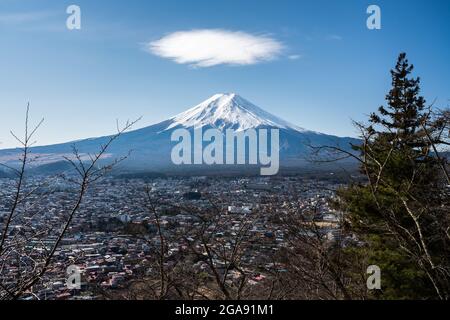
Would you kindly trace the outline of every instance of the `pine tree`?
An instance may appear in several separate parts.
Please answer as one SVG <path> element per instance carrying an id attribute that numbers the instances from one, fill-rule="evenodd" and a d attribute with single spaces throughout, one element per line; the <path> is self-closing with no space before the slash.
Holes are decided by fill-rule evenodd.
<path id="1" fill-rule="evenodd" d="M 426 101 L 422 96 L 419 96 L 420 90 L 420 78 L 408 78 L 415 66 L 409 64 L 405 53 L 401 53 L 395 67 L 391 72 L 392 78 L 392 88 L 386 98 L 388 103 L 388 107 L 381 106 L 378 110 L 380 114 L 372 113 L 370 117 L 370 122 L 375 125 L 381 125 L 390 131 L 384 133 L 392 140 L 398 140 L 400 147 L 404 146 L 413 148 L 422 147 L 427 144 L 424 140 L 420 129 L 427 116 L 424 114 Z"/>
<path id="2" fill-rule="evenodd" d="M 383 276 L 383 291 L 373 293 L 375 297 L 392 299 L 425 298 L 449 299 L 450 290 L 450 239 L 448 232 L 450 225 L 448 191 L 439 158 L 432 150 L 439 138 L 435 138 L 438 127 L 430 125 L 432 116 L 424 98 L 420 96 L 420 79 L 410 77 L 414 67 L 407 62 L 406 54 L 401 53 L 392 72 L 392 88 L 386 97 L 387 107 L 380 107 L 377 113 L 371 114 L 368 125 L 359 124 L 362 135 L 363 144 L 355 148 L 360 151 L 361 170 L 367 178 L 367 183 L 350 186 L 339 191 L 339 201 L 337 206 L 346 213 L 347 227 L 364 245 L 357 248 L 356 253 L 368 257 L 370 262 L 381 267 Z"/>

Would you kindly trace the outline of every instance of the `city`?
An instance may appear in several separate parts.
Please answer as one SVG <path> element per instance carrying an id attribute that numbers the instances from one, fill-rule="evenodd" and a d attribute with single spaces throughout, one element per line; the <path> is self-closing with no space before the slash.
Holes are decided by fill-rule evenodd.
<path id="1" fill-rule="evenodd" d="M 182 209 L 184 204 L 199 211 L 210 208 L 212 201 L 229 224 L 226 229 L 217 228 L 213 235 L 230 250 L 234 237 L 244 222 L 251 225 L 245 237 L 247 251 L 242 258 L 249 271 L 248 285 L 256 285 L 270 276 L 262 271 L 273 267 L 274 263 L 265 258 L 286 245 L 283 227 L 273 222 L 273 217 L 287 214 L 295 208 L 300 214 L 307 215 L 323 230 L 324 235 L 332 241 L 338 234 L 339 213 L 329 207 L 329 201 L 340 184 L 332 181 L 311 180 L 296 176 L 288 177 L 271 177 L 222 178 L 205 176 L 194 177 L 142 179 L 113 177 L 106 178 L 92 187 L 55 254 L 54 265 L 44 278 L 29 294 L 29 299 L 98 299 L 100 294 L 119 295 L 131 284 L 155 272 L 151 267 L 156 255 L 151 251 L 160 244 L 155 217 L 145 206 L 146 190 L 165 205 L 158 207 L 157 212 L 162 233 L 168 235 L 173 230 L 186 232 L 183 236 L 167 244 L 167 266 L 179 255 L 188 250 L 189 242 L 195 234 L 189 234 L 189 227 L 198 223 L 198 216 Z M 39 234 L 38 230 L 46 232 L 44 237 L 37 237 L 31 240 L 29 245 L 34 247 L 28 259 L 38 260 L 43 251 L 48 251 L 56 237 L 49 229 L 49 225 L 58 227 L 64 219 L 64 214 L 72 199 L 70 184 L 61 179 L 52 182 L 52 192 L 44 188 L 26 201 L 31 204 L 27 216 L 12 225 L 11 238 L 28 228 Z M 78 266 L 83 279 L 81 289 L 69 290 L 67 283 L 68 275 L 65 270 L 72 265 Z M 17 268 L 24 268 L 11 259 L 2 269 L 2 284 L 7 285 L 17 280 Z M 207 265 L 200 260 L 192 266 L 196 272 L 208 272 Z M 12 182 L 8 179 L 0 179 L 0 190 L 8 190 Z M 0 223 L 5 219 L 9 208 L 3 202 L 0 211 Z M 42 177 L 31 178 L 30 188 L 38 187 Z M 222 273 L 226 262 L 219 259 L 215 262 Z M 218 225 L 210 225 L 214 230 Z"/>

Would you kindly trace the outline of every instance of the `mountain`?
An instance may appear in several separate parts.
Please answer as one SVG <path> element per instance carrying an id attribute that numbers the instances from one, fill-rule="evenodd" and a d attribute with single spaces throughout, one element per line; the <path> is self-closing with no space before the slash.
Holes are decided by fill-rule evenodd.
<path id="1" fill-rule="evenodd" d="M 194 165 L 189 166 L 185 165 L 179 166 L 174 165 L 171 158 L 172 149 L 178 142 L 171 141 L 171 137 L 175 130 L 184 129 L 193 135 L 196 129 L 202 128 L 204 132 L 209 129 L 218 129 L 225 134 L 227 129 L 232 129 L 236 132 L 245 132 L 251 129 L 279 130 L 279 150 L 281 167 L 308 167 L 313 165 L 309 160 L 311 154 L 311 146 L 334 145 L 350 150 L 350 143 L 358 143 L 357 139 L 337 137 L 303 129 L 279 118 L 267 112 L 236 94 L 231 93 L 215 95 L 196 106 L 178 115 L 162 122 L 140 129 L 125 133 L 112 144 L 105 157 L 112 159 L 128 154 L 131 149 L 131 154 L 121 165 L 122 170 L 135 171 L 174 171 L 182 173 L 198 169 L 202 172 L 206 169 L 218 170 L 223 172 L 244 169 L 252 166 L 244 166 L 234 167 L 223 165 L 206 166 Z M 31 148 L 32 153 L 39 157 L 34 163 L 42 169 L 47 168 L 52 170 L 56 167 L 60 167 L 63 156 L 70 156 L 74 144 L 84 157 L 88 160 L 88 154 L 96 152 L 100 146 L 108 141 L 109 137 L 107 136 L 54 145 Z M 0 162 L 12 165 L 16 164 L 17 158 L 20 153 L 19 149 L 0 150 Z M 224 141 L 224 154 L 228 141 Z M 203 148 L 209 143 L 203 142 Z"/>
<path id="2" fill-rule="evenodd" d="M 175 128 L 180 126 L 188 128 L 191 127 L 214 127 L 222 130 L 225 129 L 245 130 L 253 128 L 264 127 L 262 126 L 302 131 L 306 130 L 295 126 L 271 114 L 256 106 L 250 102 L 235 94 L 219 94 L 215 95 L 198 105 L 170 119 L 171 123 L 167 129 Z"/>
<path id="3" fill-rule="evenodd" d="M 0 170 L 0 179 L 3 178 L 10 178 L 11 176 L 10 174 L 1 169 Z"/>

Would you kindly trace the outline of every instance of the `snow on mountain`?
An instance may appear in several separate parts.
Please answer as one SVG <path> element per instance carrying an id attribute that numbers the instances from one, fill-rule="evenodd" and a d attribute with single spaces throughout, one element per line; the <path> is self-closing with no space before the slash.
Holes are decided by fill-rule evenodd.
<path id="1" fill-rule="evenodd" d="M 159 123 L 125 133 L 111 145 L 106 158 L 111 159 L 124 156 L 132 152 L 122 166 L 139 170 L 162 170 L 168 167 L 173 168 L 171 157 L 171 152 L 176 142 L 171 141 L 171 135 L 174 130 L 181 128 L 192 130 L 199 127 L 224 129 L 233 129 L 238 131 L 261 128 L 280 128 L 280 160 L 284 163 L 288 162 L 293 165 L 311 166 L 310 162 L 305 162 L 311 152 L 310 146 L 335 145 L 346 148 L 351 152 L 350 143 L 357 144 L 358 140 L 351 138 L 343 138 L 302 129 L 267 112 L 236 94 L 230 93 L 215 95 L 196 106 L 174 117 Z M 70 156 L 74 143 L 82 155 L 88 158 L 89 154 L 98 152 L 99 148 L 108 141 L 110 137 L 106 136 L 46 146 L 33 147 L 30 152 L 39 158 L 33 162 L 34 166 L 55 164 L 64 160 L 64 156 Z M 22 149 L 9 149 L 0 151 L 0 163 L 16 166 Z M 182 167 L 187 171 L 189 168 Z"/>
<path id="2" fill-rule="evenodd" d="M 289 123 L 263 110 L 245 99 L 234 93 L 229 93 L 225 94 L 217 94 L 194 107 L 170 119 L 171 123 L 165 130 L 169 130 L 179 126 L 187 128 L 197 128 L 210 126 L 221 130 L 229 128 L 239 131 L 266 126 L 267 127 L 274 127 L 282 129 L 290 129 L 301 132 L 306 132 L 306 130 Z"/>

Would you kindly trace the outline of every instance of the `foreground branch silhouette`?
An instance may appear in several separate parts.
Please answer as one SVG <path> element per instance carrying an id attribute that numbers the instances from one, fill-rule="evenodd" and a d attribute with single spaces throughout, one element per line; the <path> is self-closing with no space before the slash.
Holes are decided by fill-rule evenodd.
<path id="1" fill-rule="evenodd" d="M 51 187 L 53 181 L 46 181 L 36 186 L 27 186 L 28 172 L 31 163 L 37 161 L 39 157 L 32 157 L 30 148 L 34 145 L 32 139 L 43 122 L 43 118 L 35 127 L 30 130 L 29 123 L 29 104 L 26 111 L 24 139 L 19 138 L 14 132 L 10 132 L 22 147 L 22 154 L 18 168 L 11 165 L 1 164 L 8 170 L 13 173 L 16 178 L 15 190 L 9 212 L 5 220 L 1 223 L 2 229 L 0 248 L 0 299 L 20 299 L 26 294 L 33 295 L 32 288 L 40 281 L 52 265 L 54 256 L 69 228 L 90 186 L 101 178 L 115 166 L 127 158 L 127 155 L 105 164 L 103 159 L 110 145 L 139 120 L 128 122 L 122 127 L 117 126 L 117 132 L 108 138 L 107 142 L 99 147 L 99 151 L 94 154 L 88 154 L 87 159 L 73 146 L 73 157 L 63 157 L 71 166 L 75 174 L 62 174 L 57 177 L 77 186 L 73 199 L 73 203 L 66 214 L 60 226 L 51 226 L 36 231 L 32 224 L 32 219 L 43 219 L 41 211 L 31 212 L 34 204 L 45 202 L 45 198 L 53 191 L 42 192 L 43 187 Z M 12 229 L 12 222 L 29 221 L 23 224 L 21 230 Z"/>

